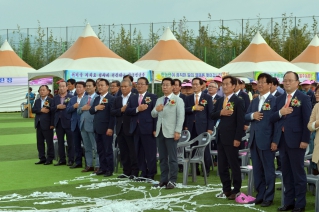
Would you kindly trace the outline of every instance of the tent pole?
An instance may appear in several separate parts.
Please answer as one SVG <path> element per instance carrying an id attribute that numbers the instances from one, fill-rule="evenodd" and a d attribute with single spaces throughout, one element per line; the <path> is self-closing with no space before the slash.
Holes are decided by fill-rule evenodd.
<path id="1" fill-rule="evenodd" d="M 28 118 L 30 118 L 29 110 L 31 109 L 30 107 L 29 109 L 29 104 L 30 106 L 31 107 L 30 101 L 29 88 L 29 78 L 28 80 L 28 85 L 27 89 L 28 97 L 28 105 L 27 103 L 28 107 L 27 109 L 28 111 Z"/>
<path id="2" fill-rule="evenodd" d="M 151 71 L 152 77 L 152 92 L 154 95 L 154 78 L 155 80 L 154 75 L 154 71 L 153 70 Z"/>

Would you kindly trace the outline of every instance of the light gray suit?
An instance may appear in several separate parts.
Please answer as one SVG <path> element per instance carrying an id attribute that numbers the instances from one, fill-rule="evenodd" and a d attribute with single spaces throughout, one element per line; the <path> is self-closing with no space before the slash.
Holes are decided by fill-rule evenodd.
<path id="1" fill-rule="evenodd" d="M 93 127 L 93 123 L 94 115 L 90 115 L 89 110 L 82 111 L 82 107 L 88 103 L 89 96 L 85 95 L 81 100 L 81 101 L 77 110 L 78 114 L 82 115 L 81 116 L 80 121 L 80 128 L 83 142 L 84 146 L 85 152 L 86 163 L 88 167 L 93 167 L 93 151 L 95 155 L 95 167 L 99 167 L 99 157 L 98 157 L 96 144 L 94 132 Z M 92 106 L 95 98 L 99 95 L 95 94 L 91 100 L 90 102 L 90 106 Z"/>
<path id="2" fill-rule="evenodd" d="M 185 115 L 185 111 L 184 102 L 181 98 L 177 96 L 172 93 L 170 98 L 165 105 L 162 112 L 156 111 L 156 107 L 161 104 L 164 104 L 165 96 L 157 99 L 156 105 L 152 111 L 151 114 L 153 118 L 157 118 L 156 137 L 159 154 L 161 174 L 161 182 L 166 183 L 169 181 L 175 183 L 177 179 L 178 164 L 177 159 L 177 141 L 174 140 L 174 136 L 175 132 L 181 133 L 183 125 Z"/>

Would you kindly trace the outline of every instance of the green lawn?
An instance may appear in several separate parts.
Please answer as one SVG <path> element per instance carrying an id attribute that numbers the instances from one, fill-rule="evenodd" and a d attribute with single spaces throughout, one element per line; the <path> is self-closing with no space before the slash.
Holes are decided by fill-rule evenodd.
<path id="1" fill-rule="evenodd" d="M 0 113 L 0 168 L 1 172 L 0 183 L 0 210 L 50 210 L 55 209 L 59 211 L 63 209 L 75 211 L 87 211 L 91 210 L 104 211 L 221 211 L 235 212 L 258 211 L 276 211 L 276 208 L 280 206 L 280 191 L 276 191 L 274 205 L 268 208 L 263 208 L 259 206 L 247 205 L 241 205 L 229 200 L 216 198 L 215 196 L 221 189 L 220 181 L 215 171 L 211 172 L 208 180 L 209 186 L 204 186 L 203 177 L 197 176 L 197 182 L 192 182 L 190 177 L 188 186 L 181 186 L 182 177 L 179 173 L 178 187 L 172 190 L 158 189 L 153 189 L 150 183 L 139 182 L 132 182 L 128 180 L 120 180 L 116 179 L 117 175 L 121 173 L 121 169 L 113 177 L 107 178 L 79 172 L 81 169 L 70 169 L 66 166 L 55 167 L 52 165 L 46 166 L 33 164 L 38 161 L 37 154 L 35 137 L 35 131 L 33 125 L 33 119 L 25 119 L 20 116 L 20 113 Z M 307 194 L 307 211 L 314 211 L 314 197 L 309 191 Z M 247 177 L 243 182 L 242 192 L 247 192 Z M 159 180 L 159 175 L 157 175 L 155 180 Z M 280 187 L 279 183 L 276 187 Z"/>

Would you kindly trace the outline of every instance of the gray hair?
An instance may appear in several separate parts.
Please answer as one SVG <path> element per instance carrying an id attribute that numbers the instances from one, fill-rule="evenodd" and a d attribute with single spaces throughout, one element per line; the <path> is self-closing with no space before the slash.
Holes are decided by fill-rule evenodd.
<path id="1" fill-rule="evenodd" d="M 131 85 L 132 87 L 132 82 L 129 80 L 123 80 L 122 79 L 121 84 L 124 82 L 128 82 L 130 87 Z"/>
<path id="2" fill-rule="evenodd" d="M 211 81 L 210 84 L 212 84 L 217 88 L 218 88 L 218 84 L 214 81 Z"/>

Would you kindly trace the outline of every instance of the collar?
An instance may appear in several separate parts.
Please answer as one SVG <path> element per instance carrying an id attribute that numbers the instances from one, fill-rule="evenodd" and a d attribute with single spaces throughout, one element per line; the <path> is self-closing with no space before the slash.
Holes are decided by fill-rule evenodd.
<path id="1" fill-rule="evenodd" d="M 147 91 L 142 94 L 138 94 L 138 96 L 142 95 L 144 97 Z"/>
<path id="2" fill-rule="evenodd" d="M 297 89 L 289 95 L 293 96 L 291 97 L 293 97 L 295 93 L 297 90 Z M 286 93 L 286 97 L 288 97 L 288 93 Z"/>
<path id="3" fill-rule="evenodd" d="M 238 90 L 235 94 L 238 96 L 241 90 Z"/>
<path id="4" fill-rule="evenodd" d="M 131 92 L 126 96 L 122 95 L 124 94 L 121 95 L 123 99 L 124 98 L 129 98 L 131 94 Z"/>
<path id="5" fill-rule="evenodd" d="M 47 95 L 44 99 L 40 98 L 42 102 L 43 101 L 47 101 L 46 100 L 48 96 Z"/>
<path id="6" fill-rule="evenodd" d="M 76 90 L 75 88 L 72 90 L 70 91 L 74 94 Z"/>
<path id="7" fill-rule="evenodd" d="M 173 94 L 173 93 L 169 94 L 168 96 L 164 96 L 164 98 L 167 97 L 168 99 L 172 99 L 171 98 Z"/>
<path id="8" fill-rule="evenodd" d="M 109 93 L 107 92 L 106 94 L 102 95 L 99 96 L 102 98 L 103 98 Z"/>
<path id="9" fill-rule="evenodd" d="M 267 93 L 263 95 L 265 101 L 267 99 L 270 94 L 270 91 L 268 92 Z M 259 99 L 263 96 L 259 95 Z"/>
<path id="10" fill-rule="evenodd" d="M 195 94 L 194 92 L 195 99 L 196 97 L 196 95 L 200 96 L 199 97 L 199 99 L 202 93 L 202 92 L 201 90 L 198 94 Z"/>
<path id="11" fill-rule="evenodd" d="M 91 97 L 91 100 L 95 95 L 97 93 L 94 93 L 90 95 L 88 94 L 89 97 Z"/>
<path id="12" fill-rule="evenodd" d="M 217 93 L 216 93 L 213 95 L 212 96 L 213 99 L 216 97 Z"/>
<path id="13" fill-rule="evenodd" d="M 272 93 L 272 94 L 274 97 L 277 92 L 277 89 Z"/>
<path id="14" fill-rule="evenodd" d="M 229 102 L 230 99 L 234 94 L 235 93 L 231 93 L 231 94 L 227 96 Z M 225 95 L 225 97 L 226 97 L 226 96 Z"/>

